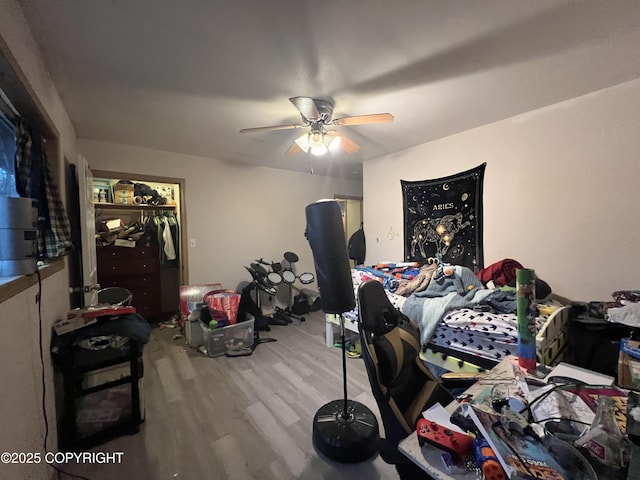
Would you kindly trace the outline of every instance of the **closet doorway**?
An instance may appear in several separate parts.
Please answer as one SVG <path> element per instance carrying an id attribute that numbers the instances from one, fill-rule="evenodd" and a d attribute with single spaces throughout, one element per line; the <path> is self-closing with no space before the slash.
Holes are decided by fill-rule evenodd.
<path id="1" fill-rule="evenodd" d="M 363 224 L 363 201 L 362 197 L 347 196 L 341 195 L 334 195 L 334 199 L 340 206 L 345 234 L 345 243 L 348 247 L 348 242 L 351 237 Z"/>
<path id="2" fill-rule="evenodd" d="M 112 268 L 110 256 L 107 250 L 97 245 L 98 278 L 101 283 L 114 284 L 132 282 L 139 294 L 134 293 L 133 306 L 137 304 L 144 309 L 153 308 L 148 311 L 150 321 L 162 321 L 179 312 L 179 287 L 188 283 L 188 260 L 185 194 L 185 179 L 99 170 L 93 170 L 94 195 L 98 200 L 94 203 L 97 228 L 103 222 L 120 218 L 125 224 L 134 221 L 155 222 L 159 225 L 158 238 L 159 267 L 143 279 L 142 271 L 125 272 L 124 278 L 115 278 L 111 275 L 106 276 L 104 272 L 110 272 Z M 120 205 L 119 193 L 114 190 L 107 193 L 103 203 L 100 190 L 100 181 L 110 181 L 111 185 L 122 180 L 147 186 L 153 191 L 154 195 L 158 192 L 171 199 L 166 205 L 155 205 L 143 203 L 139 205 L 135 204 Z M 164 253 L 171 249 L 162 240 L 163 222 L 170 223 L 176 234 L 168 241 L 176 254 L 173 261 Z M 142 279 L 146 282 L 151 280 L 156 288 L 142 288 L 138 284 Z M 140 297 L 147 294 L 151 295 L 152 307 Z M 140 264 L 146 266 L 147 262 L 140 258 Z M 128 274 L 138 275 L 138 278 L 128 277 Z M 126 249 L 132 252 L 138 249 Z"/>

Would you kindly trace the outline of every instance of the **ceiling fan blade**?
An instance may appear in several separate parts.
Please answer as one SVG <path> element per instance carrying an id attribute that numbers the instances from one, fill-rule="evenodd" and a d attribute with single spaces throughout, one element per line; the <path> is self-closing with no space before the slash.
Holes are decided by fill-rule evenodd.
<path id="1" fill-rule="evenodd" d="M 295 141 L 287 151 L 286 154 L 291 155 L 293 155 L 302 152 L 302 150 L 300 146 L 299 146 Z"/>
<path id="2" fill-rule="evenodd" d="M 302 125 L 297 125 L 291 124 L 289 125 L 284 125 L 270 126 L 250 128 L 241 129 L 239 133 L 252 133 L 262 131 L 269 131 L 278 130 L 293 129 L 305 127 Z"/>
<path id="3" fill-rule="evenodd" d="M 332 132 L 340 137 L 340 143 L 339 145 L 342 150 L 349 154 L 359 152 L 360 146 L 356 142 L 347 137 L 343 134 L 339 132 Z"/>
<path id="4" fill-rule="evenodd" d="M 320 114 L 313 99 L 309 97 L 296 96 L 298 97 L 292 97 L 289 99 L 295 107 L 299 110 L 303 117 L 309 120 L 314 120 L 320 118 Z"/>
<path id="5" fill-rule="evenodd" d="M 334 119 L 331 123 L 335 125 L 345 125 L 343 126 L 366 124 L 372 124 L 389 123 L 393 122 L 394 118 L 393 114 L 387 113 L 380 113 L 378 114 L 374 114 L 353 116 L 349 116 L 337 119 Z"/>

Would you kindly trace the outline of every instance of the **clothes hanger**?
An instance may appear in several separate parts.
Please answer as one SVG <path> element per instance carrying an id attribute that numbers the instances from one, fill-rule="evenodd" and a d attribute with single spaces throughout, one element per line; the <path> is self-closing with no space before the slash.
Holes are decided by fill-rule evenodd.
<path id="1" fill-rule="evenodd" d="M 164 213 L 170 226 L 174 226 L 178 224 L 177 219 L 174 213 L 174 212 L 169 211 Z"/>
<path id="2" fill-rule="evenodd" d="M 162 219 L 157 210 L 152 210 L 151 214 L 153 223 L 157 226 L 161 226 L 163 222 Z"/>

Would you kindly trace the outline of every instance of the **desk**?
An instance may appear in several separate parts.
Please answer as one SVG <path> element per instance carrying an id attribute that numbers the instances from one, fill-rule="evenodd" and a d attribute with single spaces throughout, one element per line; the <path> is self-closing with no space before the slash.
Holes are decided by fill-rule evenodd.
<path id="1" fill-rule="evenodd" d="M 442 450 L 428 445 L 420 446 L 416 434 L 412 433 L 398 444 L 398 450 L 435 479 L 440 480 L 449 480 L 476 479 L 480 478 L 473 472 L 452 475 L 443 470 L 443 464 L 441 458 Z M 510 384 L 513 382 L 515 372 L 514 367 L 517 368 L 517 357 L 509 356 L 495 367 L 483 378 L 470 387 L 466 392 L 472 395 L 478 394 L 489 385 L 493 385 L 501 383 Z M 449 412 L 453 412 L 458 407 L 458 402 L 454 401 L 446 407 Z"/>
<path id="2" fill-rule="evenodd" d="M 423 470 L 436 479 L 441 480 L 472 479 L 480 478 L 474 473 L 470 472 L 463 474 L 450 475 L 444 469 L 441 458 L 442 451 L 427 444 L 420 448 L 416 433 L 413 433 L 401 441 L 398 446 L 398 450 Z M 483 392 L 488 387 L 500 384 L 512 384 L 516 373 L 518 372 L 517 357 L 511 355 L 495 367 L 483 378 L 479 380 L 465 392 L 482 402 Z M 597 475 L 600 480 L 616 480 L 636 478 L 636 472 L 629 467 L 621 469 L 615 469 L 601 465 L 596 461 L 590 461 Z M 451 413 L 457 408 L 458 402 L 453 402 L 445 408 Z"/>

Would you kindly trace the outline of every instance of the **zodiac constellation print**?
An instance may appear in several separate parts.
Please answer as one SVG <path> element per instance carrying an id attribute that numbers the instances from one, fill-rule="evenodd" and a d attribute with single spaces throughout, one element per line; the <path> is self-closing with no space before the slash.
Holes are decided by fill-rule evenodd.
<path id="1" fill-rule="evenodd" d="M 414 226 L 411 245 L 411 257 L 415 256 L 417 246 L 423 258 L 427 256 L 425 248 L 427 243 L 432 243 L 436 245 L 436 251 L 441 258 L 447 253 L 456 233 L 472 224 L 468 221 L 463 221 L 463 214 L 459 212 L 453 215 L 449 215 L 439 218 L 425 218 L 416 223 Z M 455 249 L 456 256 L 461 253 L 459 249 Z"/>
<path id="2" fill-rule="evenodd" d="M 444 260 L 473 268 L 483 264 L 482 256 L 482 180 L 486 164 L 481 164 L 476 168 L 447 177 L 416 181 L 401 181 L 404 207 L 404 255 L 407 260 L 423 262 L 427 258 L 437 255 Z"/>
<path id="3" fill-rule="evenodd" d="M 456 259 L 464 255 L 465 249 L 463 245 L 455 245 L 449 249 L 449 255 L 452 259 Z"/>

